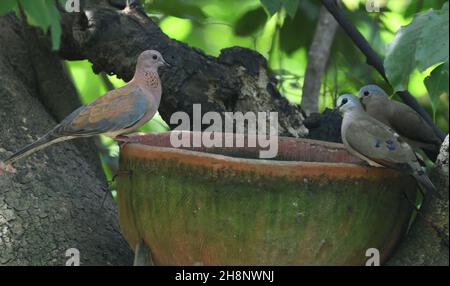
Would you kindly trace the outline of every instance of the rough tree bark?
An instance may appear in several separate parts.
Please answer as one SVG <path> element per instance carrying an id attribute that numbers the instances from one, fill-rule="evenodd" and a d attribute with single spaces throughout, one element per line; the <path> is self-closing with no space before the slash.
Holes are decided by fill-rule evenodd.
<path id="1" fill-rule="evenodd" d="M 393 265 L 400 266 L 404 265 L 417 266 L 427 266 L 434 265 L 449 266 L 449 165 L 449 136 L 447 135 L 437 160 L 431 174 L 431 177 L 443 199 L 437 199 L 433 197 L 426 197 L 422 208 L 418 216 L 406 238 L 402 243 L 392 258 L 388 261 L 388 265 Z"/>
<path id="2" fill-rule="evenodd" d="M 85 141 L 60 144 L 18 163 L 16 174 L 6 173 L 0 174 L 0 265 L 64 265 L 66 260 L 65 251 L 70 248 L 77 248 L 80 252 L 80 261 L 82 265 L 131 265 L 132 261 L 131 251 L 119 231 L 116 209 L 111 197 L 105 188 L 106 184 L 95 148 L 92 143 Z M 0 101 L 0 159 L 4 158 L 20 147 L 42 135 L 55 125 L 55 120 L 59 120 L 80 105 L 75 89 L 65 72 L 61 60 L 42 45 L 34 32 L 24 25 L 14 16 L 9 15 L 0 18 Z"/>
<path id="3" fill-rule="evenodd" d="M 302 92 L 302 96 L 301 107 L 309 117 L 310 113 L 315 113 L 319 112 L 319 98 L 322 78 L 326 70 L 326 67 L 338 25 L 336 21 L 326 8 L 322 6 L 320 10 L 320 13 L 312 43 L 308 52 L 308 60 Z"/>

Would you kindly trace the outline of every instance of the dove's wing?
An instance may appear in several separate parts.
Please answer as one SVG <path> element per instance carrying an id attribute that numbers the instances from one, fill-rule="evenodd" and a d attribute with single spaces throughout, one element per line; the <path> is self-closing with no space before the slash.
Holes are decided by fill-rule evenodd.
<path id="1" fill-rule="evenodd" d="M 130 89 L 119 89 L 106 94 L 88 105 L 80 107 L 71 114 L 55 128 L 54 132 L 59 135 L 66 136 L 85 136 L 97 134 L 106 133 L 123 130 L 131 127 L 138 123 L 146 114 L 148 106 L 147 99 L 140 87 L 135 87 Z"/>
<path id="2" fill-rule="evenodd" d="M 390 101 L 390 111 L 389 122 L 392 127 L 401 135 L 412 140 L 429 144 L 440 144 L 439 140 L 432 129 L 419 114 L 408 106 L 402 103 L 395 101 Z"/>
<path id="3" fill-rule="evenodd" d="M 344 134 L 346 142 L 352 149 L 373 161 L 381 165 L 394 167 L 396 165 L 408 164 L 413 156 L 415 156 L 411 149 L 392 129 L 380 122 L 370 117 L 366 117 L 350 122 L 347 126 Z"/>

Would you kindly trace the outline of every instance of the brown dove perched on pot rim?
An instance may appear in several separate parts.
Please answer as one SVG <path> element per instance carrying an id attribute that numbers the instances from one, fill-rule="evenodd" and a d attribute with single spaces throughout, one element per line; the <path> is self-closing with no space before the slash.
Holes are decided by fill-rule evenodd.
<path id="1" fill-rule="evenodd" d="M 343 114 L 343 118 L 341 130 L 341 134 L 343 142 L 348 151 L 354 155 L 364 160 L 374 167 L 389 167 L 406 173 L 413 176 L 417 181 L 426 191 L 438 196 L 436 189 L 420 164 L 412 147 L 406 142 L 392 129 L 386 125 L 368 115 L 364 110 L 358 98 L 349 94 L 344 94 L 339 97 L 337 101 L 337 107 Z"/>
<path id="2" fill-rule="evenodd" d="M 132 80 L 122 87 L 111 91 L 87 105 L 82 106 L 74 111 L 61 122 L 41 138 L 20 150 L 3 162 L 7 166 L 22 158 L 30 155 L 37 151 L 55 143 L 81 137 L 88 137 L 103 134 L 119 141 L 126 141 L 126 137 L 121 135 L 126 134 L 140 127 L 152 118 L 157 112 L 160 102 L 162 90 L 158 73 L 158 67 L 167 64 L 160 53 L 154 50 L 146 50 L 139 55 L 137 62 L 134 76 Z"/>
<path id="3" fill-rule="evenodd" d="M 367 85 L 362 87 L 358 95 L 366 111 L 369 115 L 387 125 L 397 132 L 401 136 L 415 149 L 422 148 L 434 151 L 439 152 L 441 141 L 437 136 L 429 124 L 415 111 L 410 107 L 405 104 L 394 100 L 390 100 L 385 91 L 376 85 Z"/>

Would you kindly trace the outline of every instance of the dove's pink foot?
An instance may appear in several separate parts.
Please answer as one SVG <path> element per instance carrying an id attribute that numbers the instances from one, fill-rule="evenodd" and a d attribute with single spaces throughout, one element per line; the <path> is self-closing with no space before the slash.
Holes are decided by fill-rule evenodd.
<path id="1" fill-rule="evenodd" d="M 114 138 L 118 143 L 119 145 L 120 150 L 121 149 L 130 142 L 130 138 L 127 136 L 123 135 L 119 135 Z"/>
<path id="2" fill-rule="evenodd" d="M 10 164 L 8 164 L 8 165 L 0 161 L 0 174 L 1 176 L 3 172 L 14 173 L 16 173 L 16 169 Z"/>

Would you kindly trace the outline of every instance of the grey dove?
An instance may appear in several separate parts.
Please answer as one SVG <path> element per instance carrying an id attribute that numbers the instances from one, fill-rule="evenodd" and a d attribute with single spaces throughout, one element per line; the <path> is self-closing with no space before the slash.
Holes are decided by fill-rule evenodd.
<path id="1" fill-rule="evenodd" d="M 369 115 L 387 125 L 397 132 L 401 136 L 415 149 L 421 148 L 433 151 L 438 153 L 442 143 L 429 124 L 427 124 L 420 114 L 419 114 L 407 105 L 397 101 L 388 99 L 390 98 L 383 89 L 376 85 L 367 85 L 361 88 L 358 95 L 362 103 L 364 108 Z"/>
<path id="2" fill-rule="evenodd" d="M 371 166 L 380 167 L 390 167 L 406 173 L 413 176 L 417 181 L 421 187 L 432 194 L 439 196 L 434 186 L 420 164 L 412 147 L 398 134 L 391 128 L 367 114 L 364 110 L 358 98 L 349 94 L 344 94 L 339 97 L 337 101 L 337 107 L 343 115 L 341 134 L 343 142 L 348 151 L 354 155 L 368 162 Z"/>
<path id="3" fill-rule="evenodd" d="M 101 134 L 111 137 L 118 141 L 126 142 L 127 137 L 123 135 L 128 133 L 140 127 L 152 118 L 157 112 L 160 102 L 162 91 L 158 70 L 159 67 L 167 64 L 162 56 L 158 51 L 152 50 L 146 50 L 140 54 L 137 60 L 134 77 L 125 85 L 117 89 L 111 91 L 87 105 L 82 106 L 74 111 L 61 122 L 41 138 L 21 149 L 3 162 L 5 166 L 9 165 L 24 157 L 31 155 L 37 151 L 56 143 L 76 138 L 93 136 Z"/>

